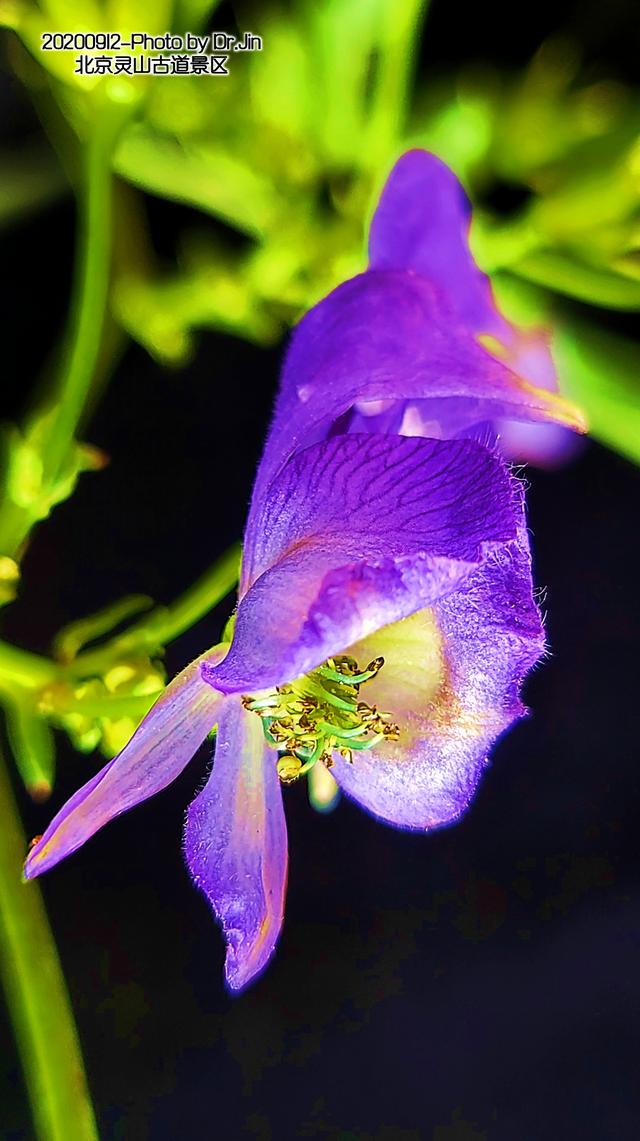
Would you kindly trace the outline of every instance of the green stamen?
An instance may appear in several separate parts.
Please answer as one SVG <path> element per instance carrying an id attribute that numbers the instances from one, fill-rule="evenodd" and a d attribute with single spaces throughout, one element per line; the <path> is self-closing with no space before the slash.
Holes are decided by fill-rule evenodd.
<path id="1" fill-rule="evenodd" d="M 319 698 L 321 702 L 325 702 L 339 709 L 349 712 L 355 711 L 357 702 L 355 693 L 350 699 L 346 700 L 331 690 L 325 685 L 315 683 L 311 680 L 313 675 L 309 675 L 305 680 L 307 683 L 307 691 Z M 350 684 L 344 682 L 340 684 Z"/>
<path id="2" fill-rule="evenodd" d="M 337 738 L 351 739 L 355 737 L 361 736 L 369 731 L 368 725 L 364 724 L 358 725 L 352 728 L 341 728 L 324 721 L 319 721 L 317 727 L 321 730 L 328 736 L 333 736 Z"/>
<path id="3" fill-rule="evenodd" d="M 391 720 L 391 713 L 382 713 L 359 698 L 360 687 L 376 676 L 384 664 L 383 657 L 375 658 L 363 671 L 352 657 L 345 655 L 330 659 L 308 675 L 258 698 L 242 697 L 243 706 L 261 718 L 265 738 L 269 746 L 278 751 L 277 770 L 282 783 L 292 783 L 307 773 L 319 762 L 329 768 L 333 763 L 333 752 L 339 752 L 349 763 L 353 761 L 352 752 L 367 750 L 386 740 L 398 740 L 399 728 Z"/>

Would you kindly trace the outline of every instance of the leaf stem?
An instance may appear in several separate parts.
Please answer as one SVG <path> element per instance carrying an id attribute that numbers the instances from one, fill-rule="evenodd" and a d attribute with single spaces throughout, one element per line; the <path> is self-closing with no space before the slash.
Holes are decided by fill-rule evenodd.
<path id="1" fill-rule="evenodd" d="M 17 807 L 4 761 L 0 755 L 0 961 L 0 971 L 21 1057 L 39 1141 L 97 1141 L 98 1134 L 88 1090 L 72 1011 L 53 936 L 49 926 L 39 887 L 35 882 L 21 884 L 20 870 L 26 847 L 19 820 Z"/>
<path id="2" fill-rule="evenodd" d="M 31 502 L 21 503 L 7 495 L 0 511 L 0 547 L 5 554 L 19 559 L 32 527 L 48 514 L 50 497 L 68 464 L 76 430 L 85 410 L 99 366 L 104 367 L 101 354 L 108 303 L 112 247 L 112 182 L 111 161 L 115 143 L 133 107 L 129 86 L 124 84 L 107 87 L 96 93 L 92 106 L 87 138 L 83 148 L 83 176 L 78 195 L 78 227 L 74 281 L 68 326 L 53 387 L 41 396 L 26 425 L 25 437 L 37 438 L 37 448 L 42 465 L 39 495 Z"/>
<path id="3" fill-rule="evenodd" d="M 75 276 L 66 349 L 57 386 L 55 412 L 49 432 L 47 453 L 44 457 L 46 473 L 54 479 L 64 461 L 87 401 L 99 357 L 108 301 L 112 240 L 112 186 L 111 163 L 114 144 L 129 113 L 129 106 L 106 98 L 96 100 L 84 154 L 85 165 L 83 190 L 79 198 L 79 223 Z"/>
<path id="4" fill-rule="evenodd" d="M 156 625 L 153 620 L 153 613 L 149 617 L 149 626 L 163 644 L 167 644 L 189 629 L 201 618 L 228 595 L 238 582 L 241 556 L 241 544 L 235 543 L 186 591 L 162 613 Z M 140 626 L 146 626 L 144 619 Z"/>
<path id="5" fill-rule="evenodd" d="M 167 607 L 158 607 L 121 635 L 104 644 L 80 653 L 67 667 L 68 673 L 74 676 L 86 676 L 103 671 L 110 662 L 135 651 L 154 652 L 168 644 L 191 627 L 201 618 L 210 611 L 231 591 L 238 581 L 241 547 L 240 543 L 235 543 L 181 596 Z"/>
<path id="6" fill-rule="evenodd" d="M 0 691 L 4 688 L 3 683 L 12 687 L 17 686 L 21 688 L 34 689 L 50 684 L 61 676 L 61 667 L 56 663 L 45 657 L 20 648 L 0 639 Z"/>

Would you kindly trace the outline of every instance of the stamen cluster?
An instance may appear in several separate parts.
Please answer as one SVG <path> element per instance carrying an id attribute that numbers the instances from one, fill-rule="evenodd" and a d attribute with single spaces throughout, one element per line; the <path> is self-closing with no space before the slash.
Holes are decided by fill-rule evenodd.
<path id="1" fill-rule="evenodd" d="M 280 753 L 277 769 L 281 782 L 292 783 L 311 769 L 319 761 L 329 768 L 333 765 L 333 751 L 339 752 L 349 763 L 353 763 L 353 752 L 369 749 L 384 740 L 398 740 L 399 727 L 390 720 L 391 714 L 383 712 L 359 699 L 360 687 L 376 676 L 384 664 L 384 657 L 377 657 L 362 671 L 355 659 L 346 655 L 331 658 L 311 673 L 292 683 L 277 687 L 273 692 L 258 698 L 242 697 L 244 707 L 260 716 L 266 741 Z"/>

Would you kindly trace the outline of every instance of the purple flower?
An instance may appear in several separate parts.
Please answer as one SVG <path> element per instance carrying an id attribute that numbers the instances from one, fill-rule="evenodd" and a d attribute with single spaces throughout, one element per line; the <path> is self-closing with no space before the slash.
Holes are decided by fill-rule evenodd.
<path id="1" fill-rule="evenodd" d="M 282 923 L 288 850 L 281 787 L 319 764 L 328 766 L 343 790 L 377 816 L 397 826 L 427 830 L 455 821 L 468 806 L 494 742 L 523 713 L 519 685 L 544 650 L 543 629 L 533 598 L 522 489 L 495 448 L 489 425 L 502 418 L 580 425 L 579 415 L 563 399 L 517 374 L 523 339 L 495 310 L 488 282 L 471 260 L 466 241 L 468 206 L 456 179 L 435 157 L 417 151 L 404 155 L 391 174 L 371 226 L 369 270 L 335 290 L 300 322 L 287 357 L 276 412 L 257 477 L 246 531 L 239 598 L 232 641 L 207 652 L 173 681 L 123 751 L 66 804 L 28 856 L 26 876 L 39 874 L 73 851 L 110 819 L 169 785 L 217 723 L 215 761 L 207 783 L 189 809 L 185 837 L 186 862 L 224 928 L 227 944 L 226 978 L 231 989 L 242 988 L 263 969 L 273 950 Z"/>

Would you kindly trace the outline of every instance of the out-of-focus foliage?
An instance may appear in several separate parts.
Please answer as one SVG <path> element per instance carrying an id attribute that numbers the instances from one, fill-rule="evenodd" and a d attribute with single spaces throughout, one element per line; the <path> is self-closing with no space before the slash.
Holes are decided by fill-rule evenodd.
<path id="1" fill-rule="evenodd" d="M 122 207 L 111 298 L 112 312 L 119 325 L 162 363 L 182 365 L 194 348 L 194 331 L 206 327 L 221 328 L 266 344 L 275 340 L 305 308 L 364 264 L 363 233 L 372 198 L 395 156 L 412 143 L 434 150 L 460 174 L 479 208 L 472 239 L 482 265 L 542 286 L 550 295 L 622 310 L 640 309 L 640 100 L 637 93 L 612 80 L 582 83 L 579 46 L 561 37 L 544 44 L 523 74 L 502 74 L 486 66 L 441 80 L 426 78 L 413 87 L 413 64 L 426 5 L 419 0 L 332 0 L 319 4 L 298 0 L 290 5 L 263 5 L 245 10 L 246 25 L 263 36 L 264 51 L 231 57 L 229 77 L 123 77 L 139 103 L 113 154 L 113 169 L 134 188 L 195 207 L 203 215 L 184 236 L 177 270 L 160 267 L 138 214 L 131 235 L 131 212 Z M 44 121 L 72 178 L 75 150 L 84 141 L 97 88 L 109 80 L 74 76 L 70 53 L 40 53 L 40 31 L 72 28 L 163 31 L 215 27 L 215 3 L 86 2 L 3 2 L 0 11 L 29 53 L 13 50 L 15 67 L 38 94 Z M 591 353 L 569 360 L 567 382 L 578 398 L 593 384 Z M 521 192 L 521 204 L 506 218 L 487 206 L 497 185 Z M 603 438 L 616 447 L 616 431 L 608 416 Z M 592 430 L 601 436 L 597 399 Z M 227 231 L 242 235 L 243 242 L 229 240 Z M 557 306 L 545 306 L 553 324 Z M 211 216 L 227 228 L 210 227 Z"/>
<path id="2" fill-rule="evenodd" d="M 163 365 L 181 366 L 195 349 L 198 329 L 224 329 L 264 345 L 275 342 L 307 307 L 365 264 L 364 236 L 372 203 L 395 157 L 413 144 L 435 151 L 459 173 L 476 207 L 472 241 L 479 263 L 494 275 L 502 302 L 515 318 L 550 328 L 564 388 L 586 410 L 595 437 L 640 461 L 638 346 L 599 326 L 599 309 L 640 310 L 640 97 L 614 80 L 583 81 L 579 47 L 567 38 L 548 41 L 522 73 L 506 74 L 485 65 L 446 76 L 414 76 L 419 37 L 429 35 L 426 0 L 294 0 L 245 8 L 236 34 L 249 30 L 262 36 L 263 50 L 229 57 L 229 76 L 74 76 L 75 52 L 40 52 L 40 35 L 45 31 L 195 32 L 217 28 L 217 4 L 209 0 L 0 0 L 10 64 L 31 94 L 50 143 L 1 160 L 6 173 L 0 198 L 0 224 L 41 208 L 69 188 L 77 195 L 87 263 L 67 337 L 87 363 L 84 374 L 70 363 L 30 421 L 4 437 L 4 502 L 0 510 L 0 603 L 16 596 L 20 559 L 32 527 L 73 491 L 79 473 L 103 462 L 98 452 L 74 440 L 84 403 L 95 400 L 128 335 Z M 49 660 L 0 646 L 0 687 L 16 758 L 27 785 L 39 796 L 50 785 L 53 769 L 50 726 L 63 727 L 80 750 L 117 751 L 163 685 L 161 656 L 166 642 L 204 613 L 234 583 L 233 559 L 216 568 L 170 609 L 139 613 L 149 600 L 126 599 L 60 633 Z M 144 214 L 149 195 L 192 207 L 175 266 L 167 266 L 154 250 Z M 136 614 L 135 622 L 122 635 L 111 632 Z"/>

